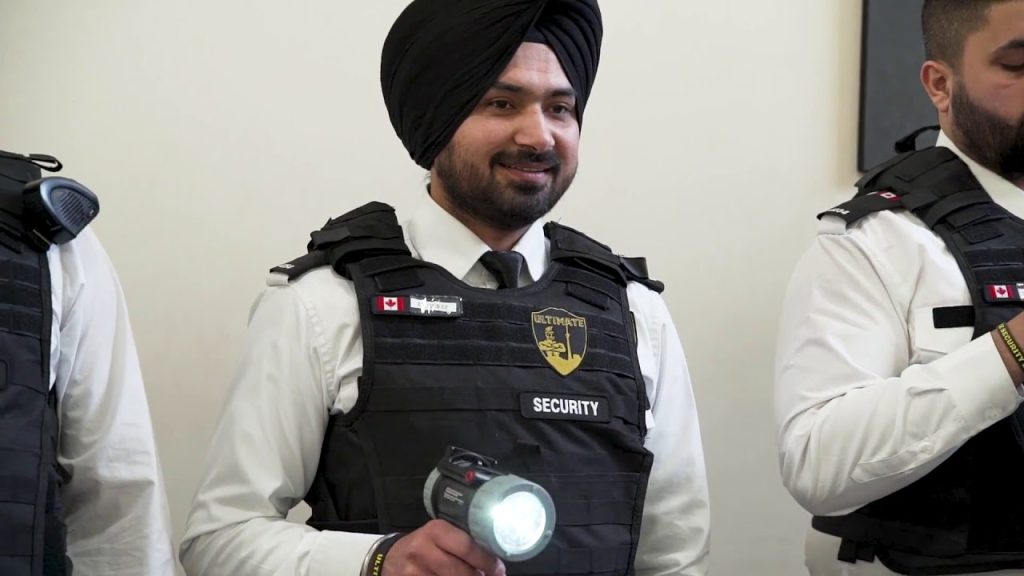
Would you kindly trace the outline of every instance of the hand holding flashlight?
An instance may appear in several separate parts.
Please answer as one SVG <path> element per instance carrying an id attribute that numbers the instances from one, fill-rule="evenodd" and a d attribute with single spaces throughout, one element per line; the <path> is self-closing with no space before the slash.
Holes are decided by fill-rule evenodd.
<path id="1" fill-rule="evenodd" d="M 506 572 L 503 563 L 496 557 L 477 545 L 467 533 L 448 522 L 443 520 L 432 520 L 423 526 L 396 541 L 388 553 L 383 563 L 382 576 L 419 576 L 429 574 L 444 574 L 474 576 L 481 574 L 488 576 L 505 576 Z"/>

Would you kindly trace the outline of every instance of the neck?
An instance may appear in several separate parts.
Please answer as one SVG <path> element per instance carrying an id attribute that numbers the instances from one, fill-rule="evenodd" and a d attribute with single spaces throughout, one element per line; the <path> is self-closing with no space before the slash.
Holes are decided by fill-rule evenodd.
<path id="1" fill-rule="evenodd" d="M 487 244 L 492 250 L 499 251 L 509 251 L 514 247 L 526 232 L 526 228 L 512 232 L 498 231 L 483 227 L 475 227 L 470 223 L 460 218 L 456 215 L 457 218 Z"/>

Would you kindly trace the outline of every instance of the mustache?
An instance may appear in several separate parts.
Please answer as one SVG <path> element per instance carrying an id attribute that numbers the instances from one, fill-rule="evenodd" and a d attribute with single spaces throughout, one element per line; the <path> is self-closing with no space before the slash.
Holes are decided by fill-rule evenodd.
<path id="1" fill-rule="evenodd" d="M 497 153 L 492 157 L 491 162 L 492 167 L 499 164 L 507 165 L 524 164 L 538 164 L 543 166 L 547 169 L 559 169 L 561 165 L 560 159 L 553 149 L 543 152 L 533 152 L 525 150 L 517 150 L 515 151 L 502 151 Z"/>

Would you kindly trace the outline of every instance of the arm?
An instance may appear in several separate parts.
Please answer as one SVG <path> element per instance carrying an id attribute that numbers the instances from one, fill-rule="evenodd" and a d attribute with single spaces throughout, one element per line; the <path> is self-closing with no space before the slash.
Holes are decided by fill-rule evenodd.
<path id="1" fill-rule="evenodd" d="M 255 304 L 234 383 L 208 453 L 205 472 L 193 503 L 180 556 L 187 573 L 193 576 L 233 574 L 268 576 L 277 574 L 351 576 L 359 574 L 365 556 L 380 536 L 337 532 L 323 532 L 285 520 L 285 515 L 306 495 L 316 472 L 330 407 L 338 393 L 337 356 L 343 354 L 361 364 L 362 348 L 358 337 L 358 313 L 352 287 L 346 284 L 334 294 L 333 302 L 345 312 L 348 322 L 326 328 L 295 287 L 282 284 L 269 287 Z"/>
<path id="2" fill-rule="evenodd" d="M 124 297 L 112 265 L 94 235 L 88 229 L 75 241 L 50 252 L 51 277 L 63 280 L 55 292 L 63 294 L 54 318 L 59 318 L 60 335 L 54 381 L 59 398 L 61 433 L 58 460 L 72 476 L 63 491 L 69 537 L 68 552 L 75 565 L 75 573 L 87 576 L 169 575 L 174 573 L 168 511 L 144 387 Z"/>
<path id="3" fill-rule="evenodd" d="M 660 297 L 642 287 L 630 285 L 630 306 L 637 318 L 641 366 L 651 403 L 654 426 L 649 431 L 645 445 L 655 456 L 645 501 L 641 535 L 635 567 L 638 575 L 704 575 L 708 568 L 710 514 L 706 474 L 699 425 L 693 392 L 682 347 L 668 310 Z"/>
<path id="4" fill-rule="evenodd" d="M 973 435 L 1012 413 L 1021 402 L 992 338 L 987 335 L 970 342 L 971 328 L 939 334 L 931 325 L 930 308 L 968 303 L 970 298 L 954 261 L 932 232 L 899 215 L 880 214 L 850 231 L 838 230 L 821 234 L 797 267 L 787 293 L 778 342 L 775 395 L 782 480 L 798 502 L 813 514 L 836 514 L 855 509 L 906 486 L 927 474 Z M 948 353 L 920 351 L 917 346 L 925 337 L 941 337 L 949 347 Z"/>

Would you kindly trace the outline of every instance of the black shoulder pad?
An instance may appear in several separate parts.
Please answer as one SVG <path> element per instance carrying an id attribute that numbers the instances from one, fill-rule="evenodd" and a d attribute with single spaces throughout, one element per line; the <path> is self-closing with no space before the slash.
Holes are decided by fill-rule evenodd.
<path id="1" fill-rule="evenodd" d="M 857 191 L 857 196 L 864 195 L 877 190 L 875 183 L 880 175 L 884 172 L 902 161 L 914 152 L 907 152 L 898 155 L 868 170 L 855 184 Z"/>
<path id="2" fill-rule="evenodd" d="M 629 280 L 638 282 L 659 294 L 663 292 L 665 288 L 664 283 L 649 277 L 648 269 L 646 259 L 642 257 L 626 257 L 620 256 L 620 262 L 627 275 Z"/>
<path id="3" fill-rule="evenodd" d="M 903 208 L 900 195 L 891 191 L 878 191 L 863 195 L 859 195 L 835 207 L 816 215 L 819 219 L 826 215 L 837 216 L 841 218 L 849 225 L 872 213 L 887 210 Z"/>
<path id="4" fill-rule="evenodd" d="M 871 170 L 855 184 L 859 190 L 854 198 L 818 215 L 819 220 L 824 215 L 839 216 L 849 225 L 874 212 L 903 208 L 914 210 L 935 201 L 938 197 L 938 189 L 961 185 L 951 182 L 953 175 L 966 169 L 954 152 L 944 147 L 931 147 L 916 151 L 906 152 L 891 159 Z M 970 177 L 969 169 L 966 176 Z"/>
<path id="5" fill-rule="evenodd" d="M 330 265 L 342 276 L 349 277 L 348 267 L 366 258 L 395 255 L 411 255 L 404 241 L 403 232 L 392 207 L 380 202 L 372 202 L 336 218 L 330 219 L 321 229 L 310 233 L 311 240 L 307 245 L 308 254 L 270 270 L 286 274 L 290 281 L 319 266 Z"/>
<path id="6" fill-rule="evenodd" d="M 373 201 L 348 212 L 340 216 L 329 220 L 325 226 L 328 227 L 338 225 L 355 220 L 364 219 L 373 215 L 383 216 L 385 218 L 389 215 L 394 216 L 395 212 L 393 207 L 385 203 Z"/>
<path id="7" fill-rule="evenodd" d="M 280 273 L 285 274 L 288 278 L 289 282 L 298 278 L 307 272 L 327 264 L 326 255 L 322 252 L 311 252 L 293 260 L 270 269 L 271 273 Z"/>
<path id="8" fill-rule="evenodd" d="M 551 259 L 555 261 L 580 262 L 586 263 L 590 269 L 601 273 L 622 284 L 632 281 L 638 282 L 659 293 L 664 290 L 664 284 L 649 277 L 645 258 L 628 258 L 617 255 L 607 246 L 572 228 L 549 221 L 545 226 L 545 232 L 551 244 Z"/>
<path id="9" fill-rule="evenodd" d="M 872 170 L 856 183 L 860 196 L 883 189 L 887 189 L 904 195 L 912 191 L 909 187 L 924 175 L 948 163 L 958 164 L 962 163 L 957 155 L 950 149 L 943 147 L 930 147 L 918 151 L 914 151 L 902 154 Z"/>

